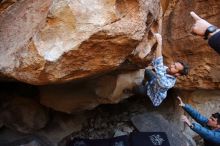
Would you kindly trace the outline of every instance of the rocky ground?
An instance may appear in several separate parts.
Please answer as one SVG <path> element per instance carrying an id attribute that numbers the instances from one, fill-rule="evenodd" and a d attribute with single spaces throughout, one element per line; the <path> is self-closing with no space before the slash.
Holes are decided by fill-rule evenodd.
<path id="1" fill-rule="evenodd" d="M 126 135 L 132 132 L 138 131 L 131 121 L 131 118 L 138 115 L 145 113 L 150 113 L 161 114 L 166 117 L 169 118 L 170 116 L 169 122 L 172 122 L 169 124 L 175 124 L 175 122 L 173 122 L 171 117 L 175 116 L 175 112 L 169 112 L 169 110 L 164 110 L 164 108 L 167 108 L 168 104 L 172 99 L 169 100 L 164 103 L 161 108 L 156 108 L 152 106 L 150 101 L 148 99 L 142 98 L 133 97 L 131 98 L 126 100 L 118 104 L 114 105 L 104 105 L 100 106 L 94 110 L 90 111 L 86 114 L 90 115 L 87 121 L 83 126 L 82 130 L 77 132 L 75 132 L 68 136 L 63 139 L 59 144 L 59 146 L 64 146 L 70 141 L 75 138 L 87 138 L 91 139 L 110 138 L 117 136 L 124 135 Z M 201 138 L 197 137 L 196 141 L 199 142 L 195 145 L 199 146 L 202 146 Z"/>
<path id="2" fill-rule="evenodd" d="M 128 134 L 133 131 L 136 131 L 135 127 L 131 124 L 130 118 L 135 115 L 143 112 L 147 110 L 144 106 L 144 104 L 140 104 L 140 100 L 146 102 L 145 99 L 140 99 L 136 101 L 135 101 L 134 97 L 131 99 L 129 99 L 122 102 L 116 105 L 104 105 L 100 106 L 94 110 L 93 111 L 89 111 L 88 114 L 90 116 L 85 124 L 82 129 L 82 131 L 72 133 L 71 135 L 65 138 L 60 142 L 60 146 L 64 146 L 67 141 L 77 137 L 84 138 L 96 139 L 101 138 L 111 138 L 115 136 L 123 135 Z M 134 104 L 129 104 L 131 102 Z M 139 104 L 138 106 L 136 105 Z"/>
<path id="3" fill-rule="evenodd" d="M 145 113 L 151 113 L 160 114 L 168 120 L 172 124 L 176 123 L 174 118 L 173 118 L 178 110 L 174 111 L 174 107 L 170 105 L 171 101 L 173 100 L 171 97 L 164 101 L 164 103 L 158 108 L 153 107 L 149 99 L 136 97 L 132 97 L 126 100 L 125 100 L 120 103 L 112 105 L 103 105 L 96 108 L 90 111 L 86 111 L 82 113 L 78 113 L 75 115 L 67 115 L 62 113 L 54 112 L 54 110 L 51 114 L 51 118 L 50 122 L 47 127 L 33 134 L 27 135 L 22 134 L 13 132 L 6 132 L 5 128 L 0 129 L 0 144 L 4 144 L 9 141 L 10 137 L 18 137 L 9 143 L 11 143 L 15 145 L 19 145 L 26 142 L 31 146 L 64 146 L 71 140 L 76 137 L 85 138 L 95 139 L 99 138 L 111 138 L 117 136 L 128 134 L 133 131 L 137 131 L 137 130 L 131 121 L 131 117 Z M 196 140 L 200 142 L 200 139 Z"/>

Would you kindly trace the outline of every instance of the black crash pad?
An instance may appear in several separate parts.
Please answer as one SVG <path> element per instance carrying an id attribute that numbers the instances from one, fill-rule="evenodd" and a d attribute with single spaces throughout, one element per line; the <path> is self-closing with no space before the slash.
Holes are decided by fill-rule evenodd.
<path id="1" fill-rule="evenodd" d="M 105 139 L 86 139 L 76 138 L 69 142 L 68 146 L 170 146 L 167 136 L 164 132 L 134 132 L 129 135 L 116 137 L 115 138 Z"/>
<path id="2" fill-rule="evenodd" d="M 170 145 L 173 146 L 182 146 L 191 145 L 189 141 L 187 139 L 183 134 L 181 130 L 179 125 L 174 125 L 176 124 L 171 123 L 158 113 L 143 113 L 145 114 L 135 115 L 135 116 L 131 118 L 131 120 L 135 128 L 140 132 L 162 132 L 166 133 L 169 140 Z"/>

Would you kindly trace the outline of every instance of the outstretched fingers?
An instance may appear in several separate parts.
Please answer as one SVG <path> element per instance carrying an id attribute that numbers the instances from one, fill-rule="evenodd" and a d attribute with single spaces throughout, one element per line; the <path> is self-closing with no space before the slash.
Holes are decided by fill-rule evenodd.
<path id="1" fill-rule="evenodd" d="M 177 97 L 180 103 L 179 106 L 184 107 L 185 105 L 182 100 L 178 95 Z"/>
<path id="2" fill-rule="evenodd" d="M 162 38 L 161 34 L 158 33 L 154 33 L 154 36 L 159 44 L 162 44 Z"/>
<path id="3" fill-rule="evenodd" d="M 182 102 L 182 100 L 178 95 L 177 97 L 180 102 Z"/>
<path id="4" fill-rule="evenodd" d="M 199 17 L 195 12 L 191 11 L 190 14 L 193 18 L 195 21 L 203 19 Z"/>

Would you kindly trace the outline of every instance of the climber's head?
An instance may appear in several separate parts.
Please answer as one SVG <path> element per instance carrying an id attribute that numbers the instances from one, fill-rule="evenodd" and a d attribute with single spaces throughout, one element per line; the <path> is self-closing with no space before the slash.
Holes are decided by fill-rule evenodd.
<path id="1" fill-rule="evenodd" d="M 189 65 L 186 63 L 182 61 L 178 61 L 173 63 L 168 67 L 167 72 L 171 75 L 176 76 L 176 77 L 184 75 L 188 75 L 189 71 Z"/>

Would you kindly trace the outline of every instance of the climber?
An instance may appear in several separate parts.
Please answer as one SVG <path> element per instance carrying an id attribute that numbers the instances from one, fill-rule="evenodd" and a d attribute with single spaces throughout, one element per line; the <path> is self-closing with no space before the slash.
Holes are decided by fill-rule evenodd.
<path id="1" fill-rule="evenodd" d="M 194 12 L 190 12 L 191 15 L 195 21 L 194 25 L 192 27 L 192 33 L 200 36 L 204 37 L 205 40 L 208 40 L 208 44 L 216 51 L 220 54 L 220 29 L 215 26 L 211 24 L 205 20 L 201 18 L 196 14 Z"/>
<path id="2" fill-rule="evenodd" d="M 184 115 L 182 115 L 182 121 L 187 125 L 195 132 L 201 136 L 204 140 L 204 142 L 205 146 L 220 146 L 220 113 L 215 113 L 211 115 L 209 119 L 200 114 L 199 112 L 194 109 L 188 104 L 183 103 L 182 99 L 179 96 L 178 98 L 180 103 L 179 105 L 194 119 L 199 123 L 192 122 L 194 123 L 191 123 L 188 118 Z"/>
<path id="3" fill-rule="evenodd" d="M 126 89 L 125 88 L 124 93 L 130 93 L 141 96 L 148 97 L 149 97 L 152 102 L 154 106 L 159 106 L 165 98 L 166 98 L 168 89 L 172 88 L 175 84 L 176 80 L 176 78 L 182 75 L 187 75 L 189 70 L 189 66 L 185 63 L 181 61 L 178 61 L 172 64 L 168 67 L 164 66 L 163 62 L 162 49 L 162 38 L 160 34 L 157 33 L 153 35 L 155 37 L 157 41 L 157 45 L 155 58 L 152 63 L 155 71 L 151 69 L 145 69 L 145 80 L 147 80 L 147 82 L 142 85 L 137 86 L 132 89 Z"/>

